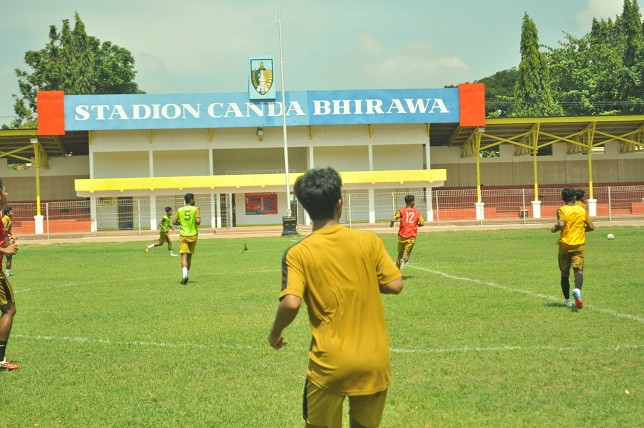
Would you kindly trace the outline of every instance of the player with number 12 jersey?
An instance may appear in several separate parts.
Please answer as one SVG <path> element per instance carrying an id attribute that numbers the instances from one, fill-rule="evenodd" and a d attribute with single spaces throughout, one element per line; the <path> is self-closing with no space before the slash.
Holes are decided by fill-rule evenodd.
<path id="1" fill-rule="evenodd" d="M 398 209 L 389 226 L 393 227 L 394 223 L 399 220 L 400 222 L 398 234 L 398 254 L 396 264 L 402 273 L 404 272 L 416 239 L 418 227 L 424 225 L 424 220 L 419 210 L 415 209 L 415 198 L 412 194 L 405 197 L 406 208 Z"/>

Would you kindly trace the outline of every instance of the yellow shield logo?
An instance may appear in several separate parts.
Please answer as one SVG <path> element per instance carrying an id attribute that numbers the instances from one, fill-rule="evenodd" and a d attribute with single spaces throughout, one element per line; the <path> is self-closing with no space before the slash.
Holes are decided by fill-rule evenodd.
<path id="1" fill-rule="evenodd" d="M 261 60 L 253 60 L 251 64 L 251 80 L 253 88 L 261 95 L 268 93 L 272 86 L 273 82 L 273 59 L 263 59 Z"/>

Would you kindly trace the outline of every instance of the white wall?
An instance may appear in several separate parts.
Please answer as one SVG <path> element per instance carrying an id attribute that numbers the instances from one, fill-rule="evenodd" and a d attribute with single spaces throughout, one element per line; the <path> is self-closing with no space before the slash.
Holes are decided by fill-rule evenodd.
<path id="1" fill-rule="evenodd" d="M 534 158 L 530 155 L 514 156 L 514 145 L 503 142 L 500 146 L 500 157 L 480 159 L 482 185 L 506 186 L 517 185 L 534 185 Z M 567 153 L 567 142 L 553 143 L 551 156 L 539 156 L 537 160 L 538 184 L 580 184 L 589 182 L 589 173 L 588 156 L 581 153 Z M 593 183 L 627 183 L 644 181 L 644 153 L 619 153 L 619 143 L 614 141 L 605 144 L 604 154 L 592 153 Z M 447 170 L 446 187 L 467 187 L 476 185 L 476 156 L 461 158 L 459 147 L 431 147 L 431 168 L 443 168 Z"/>
<path id="2" fill-rule="evenodd" d="M 332 147 L 314 147 L 314 167 L 332 167 L 338 171 L 369 171 L 368 146 L 334 146 Z"/>
<path id="3" fill-rule="evenodd" d="M 231 172 L 256 171 L 281 171 L 285 170 L 284 152 L 283 148 L 275 148 L 245 149 L 217 149 L 213 151 L 214 157 L 214 175 L 224 175 Z M 306 159 L 307 153 L 305 148 L 289 148 L 288 152 L 289 158 L 289 170 L 302 171 L 306 170 Z"/>
<path id="4" fill-rule="evenodd" d="M 197 150 L 193 149 L 182 151 L 156 151 L 152 153 L 154 173 L 147 176 L 167 177 L 191 175 L 198 176 L 205 176 L 210 175 L 210 171 L 209 150 Z"/>
<path id="5" fill-rule="evenodd" d="M 390 170 L 408 170 L 412 169 L 417 170 L 423 169 L 424 149 L 422 145 L 396 145 L 394 146 L 373 146 L 373 159 L 375 171 Z"/>
<path id="6" fill-rule="evenodd" d="M 142 152 L 128 151 L 123 153 L 117 152 L 93 153 L 93 164 L 94 166 L 92 179 L 109 178 L 150 177 L 149 159 L 149 155 L 148 151 Z"/>

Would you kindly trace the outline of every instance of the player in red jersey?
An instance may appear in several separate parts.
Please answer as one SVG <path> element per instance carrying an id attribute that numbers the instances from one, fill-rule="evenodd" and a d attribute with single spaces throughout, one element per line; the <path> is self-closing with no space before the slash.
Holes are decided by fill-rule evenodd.
<path id="1" fill-rule="evenodd" d="M 402 273 L 404 271 L 415 243 L 418 227 L 424 225 L 424 220 L 419 210 L 415 209 L 415 197 L 412 195 L 407 195 L 405 198 L 406 207 L 397 211 L 393 219 L 391 220 L 390 227 L 393 227 L 395 222 L 400 220 L 398 235 L 398 254 L 396 264 Z"/>

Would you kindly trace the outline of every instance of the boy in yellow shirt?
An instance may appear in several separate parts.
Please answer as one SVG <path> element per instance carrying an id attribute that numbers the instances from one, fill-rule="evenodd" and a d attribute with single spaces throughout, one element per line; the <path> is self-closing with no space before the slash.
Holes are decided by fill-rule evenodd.
<path id="1" fill-rule="evenodd" d="M 338 223 L 342 212 L 341 177 L 331 168 L 310 170 L 298 179 L 294 186 L 295 195 L 313 221 L 312 234 L 286 250 L 282 259 L 282 283 L 277 314 L 268 338 L 269 345 L 278 350 L 287 344 L 281 333 L 295 318 L 304 299 L 307 307 L 312 337 L 304 395 L 303 414 L 306 426 L 342 427 L 343 402 L 348 396 L 351 427 L 377 427 L 380 423 L 391 378 L 389 342 L 382 302 L 380 294 L 398 294 L 404 288 L 400 272 L 386 251 L 382 240 L 372 232 L 350 229 Z"/>
<path id="2" fill-rule="evenodd" d="M 594 226 L 584 206 L 575 203 L 576 195 L 576 190 L 568 187 L 562 190 L 562 200 L 566 203 L 557 212 L 557 223 L 551 227 L 552 234 L 560 230 L 560 236 L 557 242 L 559 247 L 558 258 L 561 275 L 561 288 L 565 299 L 564 304 L 568 307 L 572 307 L 572 302 L 570 298 L 570 285 L 569 278 L 571 266 L 574 272 L 575 287 L 572 292 L 577 308 L 580 309 L 584 306 L 581 297 L 581 291 L 583 283 L 584 248 L 585 240 L 585 233 L 594 230 Z"/>

